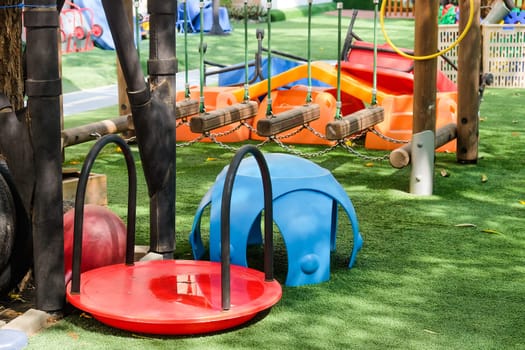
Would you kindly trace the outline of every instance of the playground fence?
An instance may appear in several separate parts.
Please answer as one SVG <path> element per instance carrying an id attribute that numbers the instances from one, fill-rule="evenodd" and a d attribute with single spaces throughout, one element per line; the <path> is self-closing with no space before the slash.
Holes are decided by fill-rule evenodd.
<path id="1" fill-rule="evenodd" d="M 414 0 L 387 0 L 385 11 L 385 15 L 388 17 L 412 17 L 414 9 Z"/>
<path id="2" fill-rule="evenodd" d="M 525 88 L 525 26 L 521 25 L 507 24 L 487 24 L 482 26 L 482 73 L 492 73 L 494 80 L 492 87 L 507 88 Z M 458 36 L 458 25 L 439 25 L 439 50 L 443 49 L 449 46 Z M 447 75 L 452 81 L 457 82 L 457 74 L 456 70 L 443 60 L 438 60 L 439 69 Z M 445 55 L 455 64 L 457 64 L 457 48 L 454 48 Z"/>

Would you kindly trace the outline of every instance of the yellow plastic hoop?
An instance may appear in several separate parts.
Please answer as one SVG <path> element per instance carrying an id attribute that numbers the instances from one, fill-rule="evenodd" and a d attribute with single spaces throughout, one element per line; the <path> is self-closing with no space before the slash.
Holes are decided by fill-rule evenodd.
<path id="1" fill-rule="evenodd" d="M 470 8 L 469 17 L 464 29 L 458 38 L 448 47 L 440 51 L 433 54 L 422 56 L 411 55 L 404 52 L 395 45 L 391 40 L 386 31 L 385 24 L 384 25 L 385 10 L 387 1 L 383 0 L 381 5 L 380 12 L 380 24 L 383 35 L 386 41 L 392 48 L 395 52 L 404 57 L 409 59 L 418 60 L 427 60 L 435 58 L 444 54 L 451 50 L 459 44 L 464 38 L 467 34 L 472 25 L 474 17 L 474 0 L 469 0 Z"/>

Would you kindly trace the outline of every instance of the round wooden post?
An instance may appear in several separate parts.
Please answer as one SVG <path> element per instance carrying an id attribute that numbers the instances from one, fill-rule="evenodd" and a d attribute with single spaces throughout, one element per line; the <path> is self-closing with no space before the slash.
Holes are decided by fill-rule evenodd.
<path id="1" fill-rule="evenodd" d="M 458 103 L 457 126 L 457 162 L 465 164 L 470 164 L 477 163 L 478 153 L 479 121 L 478 113 L 479 109 L 478 93 L 479 87 L 479 79 L 481 52 L 480 13 L 480 0 L 474 0 L 474 19 L 468 33 L 460 44 L 458 50 Z M 459 25 L 459 31 L 462 32 L 467 23 L 470 5 L 468 0 L 460 0 L 459 4 L 460 8 L 460 13 L 466 15 L 460 16 Z"/>
<path id="2" fill-rule="evenodd" d="M 119 104 L 118 112 L 120 116 L 126 116 L 131 114 L 131 109 L 129 101 L 127 95 L 127 87 L 126 83 L 118 57 L 117 58 L 117 75 L 118 97 L 118 106 Z M 129 20 L 130 26 L 133 27 L 133 0 L 125 0 L 124 5 L 126 10 L 125 14 Z M 134 128 L 131 117 L 129 120 L 130 125 L 129 126 L 132 131 Z M 133 132 L 129 132 L 131 133 L 127 136 L 132 136 Z"/>
<path id="3" fill-rule="evenodd" d="M 413 116 L 413 138 L 417 138 L 418 134 L 422 133 L 435 135 L 436 115 L 436 91 L 437 69 L 437 58 L 425 60 L 416 60 L 414 66 L 414 93 Z M 418 4 L 415 8 L 415 45 L 414 52 L 416 56 L 423 56 L 435 53 L 437 49 L 438 39 L 438 0 L 428 0 Z M 410 193 L 422 195 L 431 195 L 433 183 L 434 137 L 424 137 L 413 144 L 412 154 L 420 154 L 414 158 L 410 183 Z"/>

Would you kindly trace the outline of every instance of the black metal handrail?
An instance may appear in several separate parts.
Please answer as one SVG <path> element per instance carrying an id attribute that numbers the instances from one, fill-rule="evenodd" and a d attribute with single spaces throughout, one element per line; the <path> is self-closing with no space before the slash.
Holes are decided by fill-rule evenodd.
<path id="1" fill-rule="evenodd" d="M 257 163 L 260 170 L 263 184 L 264 206 L 264 269 L 266 281 L 273 281 L 273 211 L 271 179 L 267 163 L 261 151 L 256 147 L 252 145 L 244 145 L 236 153 L 229 167 L 225 178 L 221 204 L 221 298 L 223 310 L 229 310 L 231 305 L 230 294 L 230 218 L 231 200 L 235 177 L 240 164 L 244 156 L 249 153 L 253 155 Z"/>
<path id="2" fill-rule="evenodd" d="M 126 247 L 126 265 L 134 265 L 134 259 L 135 232 L 136 220 L 136 200 L 137 184 L 135 163 L 130 149 L 126 142 L 120 137 L 116 135 L 110 134 L 99 139 L 91 149 L 86 158 L 79 176 L 75 202 L 74 225 L 73 251 L 71 293 L 76 295 L 80 293 L 82 246 L 84 206 L 86 190 L 88 180 L 90 172 L 96 158 L 102 149 L 109 143 L 116 143 L 120 148 L 125 158 L 128 172 L 128 203 L 127 224 Z"/>

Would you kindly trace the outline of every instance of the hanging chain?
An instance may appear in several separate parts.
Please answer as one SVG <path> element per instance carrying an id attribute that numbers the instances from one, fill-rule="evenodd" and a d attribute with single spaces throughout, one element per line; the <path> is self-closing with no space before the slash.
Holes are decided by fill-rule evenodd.
<path id="1" fill-rule="evenodd" d="M 372 132 L 374 134 L 384 140 L 392 143 L 401 144 L 406 144 L 410 142 L 411 141 L 405 140 L 395 139 L 383 134 L 374 128 L 370 128 L 368 131 Z"/>
<path id="2" fill-rule="evenodd" d="M 177 143 L 176 146 L 177 147 L 183 147 L 190 146 L 196 143 L 201 141 L 201 140 L 205 138 L 205 136 L 204 135 L 200 135 L 194 139 L 186 142 L 181 143 Z"/>
<path id="3" fill-rule="evenodd" d="M 337 145 L 341 145 L 340 146 L 356 156 L 365 160 L 376 161 L 382 161 L 390 158 L 388 153 L 382 156 L 369 156 L 357 151 L 349 145 L 346 141 L 342 140 L 337 143 Z"/>
<path id="4" fill-rule="evenodd" d="M 268 139 L 287 151 L 288 152 L 292 154 L 306 158 L 312 158 L 324 155 L 335 149 L 338 145 L 337 143 L 331 146 L 319 151 L 315 152 L 303 152 L 298 150 L 293 147 L 283 143 L 279 138 L 272 136 L 268 138 Z"/>
<path id="5" fill-rule="evenodd" d="M 268 143 L 273 142 L 291 154 L 306 158 L 313 158 L 325 155 L 339 147 L 343 148 L 350 153 L 362 159 L 372 161 L 382 161 L 389 158 L 389 153 L 382 156 L 370 156 L 356 150 L 352 146 L 352 141 L 361 138 L 368 131 L 374 131 L 374 129 L 364 130 L 347 138 L 338 141 L 324 149 L 316 152 L 304 152 L 286 144 L 282 140 L 288 138 L 297 134 L 304 129 L 308 130 L 321 139 L 327 140 L 325 136 L 307 124 L 288 134 L 280 136 L 272 136 L 268 137 L 260 143 L 255 146 L 261 148 Z M 207 137 L 214 143 L 223 148 L 230 151 L 235 152 L 239 149 L 221 141 L 217 138 L 229 135 L 238 130 L 243 126 L 248 128 L 252 132 L 258 132 L 254 127 L 243 121 L 233 129 L 219 133 L 206 133 L 201 135 L 193 140 L 186 142 L 177 144 L 176 147 L 183 147 L 190 146 L 202 140 Z M 389 142 L 405 143 L 408 141 L 393 140 Z M 186 122 L 180 122 L 177 126 L 189 124 Z M 385 136 L 386 141 L 390 139 Z"/>

